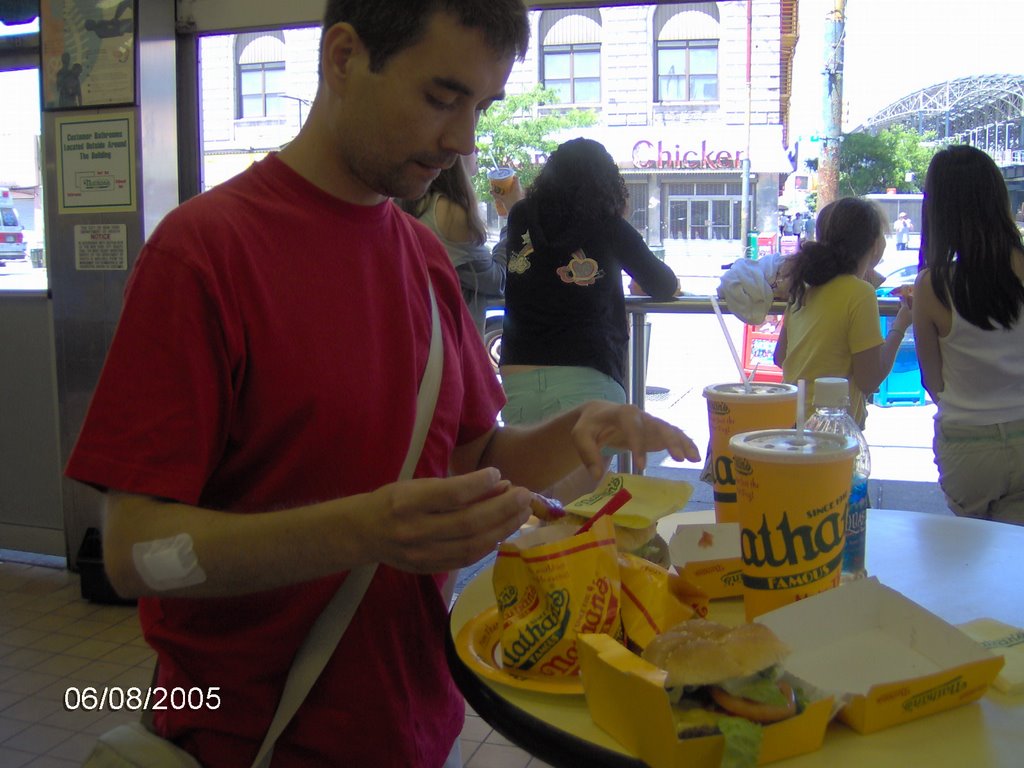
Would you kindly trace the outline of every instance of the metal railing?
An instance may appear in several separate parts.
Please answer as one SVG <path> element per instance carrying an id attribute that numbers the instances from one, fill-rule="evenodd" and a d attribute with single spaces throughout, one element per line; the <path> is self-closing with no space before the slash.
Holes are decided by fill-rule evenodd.
<path id="1" fill-rule="evenodd" d="M 714 314 L 710 296 L 681 296 L 667 302 L 658 302 L 645 297 L 626 296 L 626 306 L 630 324 L 630 344 L 627 365 L 627 400 L 645 411 L 647 354 L 647 340 L 645 326 L 648 314 Z M 880 315 L 884 317 L 896 316 L 900 305 L 899 298 L 880 297 L 878 301 Z M 632 472 L 632 462 L 630 454 L 619 454 L 619 471 Z M 782 301 L 775 301 L 768 314 L 783 315 L 787 303 Z M 723 313 L 731 313 L 725 300 L 720 299 L 718 303 Z"/>

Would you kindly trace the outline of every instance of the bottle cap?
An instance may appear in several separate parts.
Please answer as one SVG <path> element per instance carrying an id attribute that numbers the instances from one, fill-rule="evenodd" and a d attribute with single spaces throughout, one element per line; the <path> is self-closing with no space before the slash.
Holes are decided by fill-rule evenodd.
<path id="1" fill-rule="evenodd" d="M 847 379 L 839 377 L 822 377 L 815 379 L 813 403 L 814 407 L 846 408 L 850 405 L 849 386 Z"/>

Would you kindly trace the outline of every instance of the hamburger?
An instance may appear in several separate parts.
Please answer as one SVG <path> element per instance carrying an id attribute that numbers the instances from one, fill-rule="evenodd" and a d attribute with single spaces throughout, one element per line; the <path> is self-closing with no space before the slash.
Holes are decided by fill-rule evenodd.
<path id="1" fill-rule="evenodd" d="M 643 651 L 644 659 L 666 671 L 666 687 L 672 700 L 678 736 L 684 738 L 723 734 L 726 742 L 724 766 L 755 766 L 760 748 L 762 726 L 795 716 L 803 708 L 802 695 L 782 678 L 782 662 L 789 650 L 768 627 L 757 623 L 747 623 L 734 628 L 704 619 L 690 619 L 654 638 Z"/>

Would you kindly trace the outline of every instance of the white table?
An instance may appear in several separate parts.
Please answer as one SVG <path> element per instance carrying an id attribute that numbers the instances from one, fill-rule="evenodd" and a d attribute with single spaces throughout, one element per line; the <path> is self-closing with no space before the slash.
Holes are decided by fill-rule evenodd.
<path id="1" fill-rule="evenodd" d="M 948 516 L 879 509 L 868 513 L 867 572 L 949 622 L 958 624 L 983 616 L 1024 628 L 1024 527 Z M 910 765 L 1015 768 L 1024 765 L 1024 696 L 1009 697 L 991 689 L 981 701 L 863 737 L 839 722 L 830 725 L 822 750 L 772 764 L 781 768 L 905 768 Z M 449 662 L 458 685 L 475 711 L 513 742 L 553 765 L 574 768 L 582 765 L 639 768 L 643 765 L 591 722 L 583 696 L 558 696 L 522 690 L 483 679 L 464 666 L 449 641 Z M 494 602 L 489 568 L 467 585 L 453 609 L 450 624 L 453 638 L 464 624 Z M 661 533 L 670 535 L 681 522 L 707 523 L 713 520 L 713 512 L 676 513 L 659 523 Z M 736 611 L 736 600 L 722 602 L 719 610 Z M 712 603 L 712 619 L 720 601 Z"/>

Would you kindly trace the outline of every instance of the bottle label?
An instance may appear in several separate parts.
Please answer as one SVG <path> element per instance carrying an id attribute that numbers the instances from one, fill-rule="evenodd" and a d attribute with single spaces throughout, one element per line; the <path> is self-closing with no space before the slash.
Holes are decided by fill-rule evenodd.
<path id="1" fill-rule="evenodd" d="M 869 504 L 867 478 L 858 474 L 855 478 L 851 490 L 846 518 L 846 530 L 842 573 L 858 576 L 865 574 L 866 515 Z"/>

